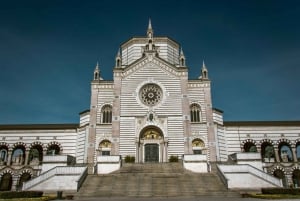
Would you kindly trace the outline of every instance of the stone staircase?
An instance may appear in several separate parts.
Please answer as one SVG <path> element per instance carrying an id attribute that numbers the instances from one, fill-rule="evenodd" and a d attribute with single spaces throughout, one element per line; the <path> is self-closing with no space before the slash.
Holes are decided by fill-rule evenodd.
<path id="1" fill-rule="evenodd" d="M 89 197 L 166 197 L 191 197 L 202 196 L 225 197 L 239 197 L 239 194 L 235 192 L 227 190 L 221 181 L 215 173 L 194 173 L 184 170 L 181 163 L 152 163 L 148 164 L 124 164 L 121 169 L 113 173 L 106 175 L 89 175 L 80 190 L 75 196 L 75 199 L 81 199 Z"/>

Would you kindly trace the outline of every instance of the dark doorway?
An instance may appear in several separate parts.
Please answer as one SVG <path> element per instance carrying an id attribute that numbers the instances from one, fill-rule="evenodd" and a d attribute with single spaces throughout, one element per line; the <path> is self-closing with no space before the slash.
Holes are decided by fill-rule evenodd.
<path id="1" fill-rule="evenodd" d="M 30 180 L 31 179 L 31 175 L 28 173 L 23 173 L 21 177 L 20 178 L 19 183 L 19 187 L 18 185 L 19 190 L 22 190 L 23 183 Z"/>
<path id="2" fill-rule="evenodd" d="M 145 147 L 145 162 L 159 162 L 159 145 L 157 144 L 146 144 Z"/>
<path id="3" fill-rule="evenodd" d="M 10 173 L 6 173 L 2 176 L 0 184 L 0 191 L 10 191 L 12 186 L 12 175 Z"/>

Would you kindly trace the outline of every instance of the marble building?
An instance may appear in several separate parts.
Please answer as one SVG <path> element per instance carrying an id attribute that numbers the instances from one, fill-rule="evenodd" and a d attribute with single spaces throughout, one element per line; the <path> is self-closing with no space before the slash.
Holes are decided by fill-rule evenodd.
<path id="1" fill-rule="evenodd" d="M 122 44 L 115 58 L 115 65 L 113 69 L 113 80 L 104 80 L 101 76 L 101 69 L 97 63 L 91 83 L 91 103 L 88 110 L 81 112 L 79 123 L 71 124 L 0 125 L 0 190 L 9 190 L 30 189 L 30 187 L 24 188 L 23 183 L 35 180 L 34 186 L 41 186 L 45 189 L 55 180 L 44 183 L 47 174 L 58 175 L 62 174 L 73 182 L 81 179 L 83 173 L 90 174 L 108 173 L 119 168 L 126 157 L 130 157 L 137 163 L 146 163 L 150 162 L 163 163 L 168 162 L 172 156 L 183 162 L 185 168 L 198 172 L 210 172 L 211 164 L 219 164 L 218 169 L 225 178 L 229 178 L 236 183 L 228 184 L 229 188 L 242 185 L 235 180 L 245 170 L 240 168 L 247 167 L 247 171 L 261 179 L 265 173 L 270 176 L 270 180 L 277 177 L 282 182 L 276 186 L 293 186 L 297 187 L 300 183 L 300 121 L 256 122 L 229 122 L 223 121 L 223 112 L 213 107 L 213 103 L 211 95 L 211 82 L 208 75 L 208 69 L 204 62 L 199 72 L 199 79 L 189 80 L 185 56 L 179 43 L 168 37 L 155 37 L 150 20 L 145 36 L 131 38 Z M 74 188 L 78 188 L 78 184 L 74 184 Z M 57 180 L 62 181 L 57 175 Z"/>

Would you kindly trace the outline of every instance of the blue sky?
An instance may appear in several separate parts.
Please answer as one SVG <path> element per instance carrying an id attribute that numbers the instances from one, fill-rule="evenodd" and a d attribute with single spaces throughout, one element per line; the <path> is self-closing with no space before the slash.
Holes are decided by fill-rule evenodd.
<path id="1" fill-rule="evenodd" d="M 41 123 L 79 123 L 78 113 L 90 107 L 90 83 L 95 65 L 99 61 L 102 77 L 107 80 L 112 80 L 112 71 L 119 46 L 132 36 L 145 36 L 149 17 L 151 19 L 155 35 L 170 37 L 180 43 L 186 56 L 190 79 L 198 78 L 204 58 L 212 84 L 213 106 L 224 111 L 224 121 L 264 120 L 300 120 L 300 65 L 300 1 L 257 0 L 233 1 L 173 1 L 169 0 L 161 1 L 104 1 L 76 1 L 59 0 L 39 1 L 28 0 L 26 1 L 0 1 L 0 124 Z"/>

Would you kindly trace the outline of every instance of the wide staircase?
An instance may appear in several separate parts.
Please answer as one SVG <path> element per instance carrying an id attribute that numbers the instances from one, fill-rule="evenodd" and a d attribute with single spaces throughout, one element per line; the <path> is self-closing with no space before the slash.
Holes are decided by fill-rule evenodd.
<path id="1" fill-rule="evenodd" d="M 166 197 L 194 197 L 198 196 L 229 197 L 239 197 L 239 194 L 235 192 L 227 190 L 221 181 L 215 173 L 193 173 L 184 169 L 180 163 L 154 163 L 150 164 L 124 164 L 121 169 L 113 173 L 106 175 L 89 175 L 81 188 L 75 197 L 75 199 L 81 199 L 89 197 Z"/>

